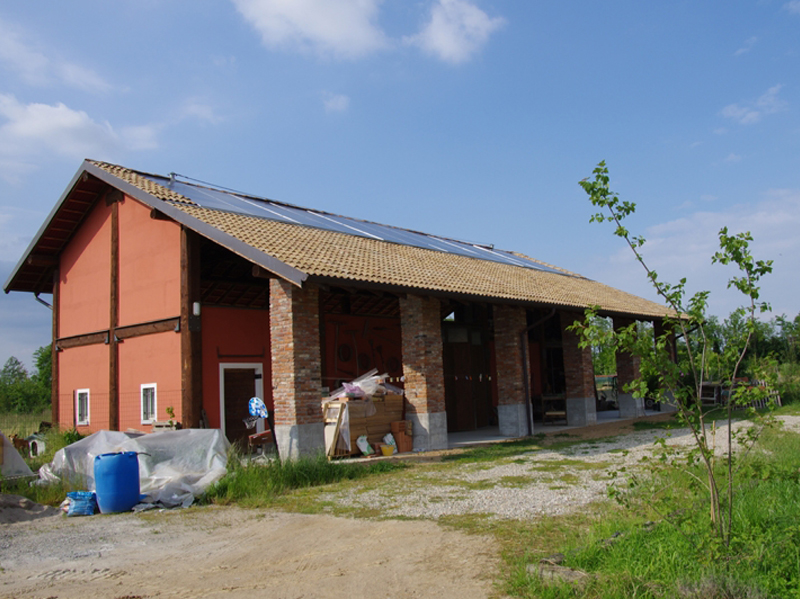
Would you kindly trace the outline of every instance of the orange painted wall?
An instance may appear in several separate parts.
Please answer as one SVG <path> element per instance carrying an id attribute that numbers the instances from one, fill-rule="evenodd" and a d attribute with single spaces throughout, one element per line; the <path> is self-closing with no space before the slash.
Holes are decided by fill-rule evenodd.
<path id="1" fill-rule="evenodd" d="M 174 409 L 176 421 L 181 421 L 181 384 L 180 333 L 171 331 L 126 339 L 119 345 L 119 391 L 120 397 L 119 428 L 123 431 L 129 428 L 150 432 L 151 426 L 141 424 L 141 385 L 156 383 L 156 393 L 157 420 L 169 420 L 166 409 L 169 405 Z"/>
<path id="2" fill-rule="evenodd" d="M 273 406 L 271 372 L 269 311 L 263 310 L 239 309 L 224 307 L 203 306 L 201 314 L 202 340 L 203 404 L 212 428 L 220 427 L 220 387 L 219 368 L 220 363 L 262 363 L 264 400 L 271 412 Z"/>
<path id="3" fill-rule="evenodd" d="M 173 317 L 180 315 L 180 226 L 172 221 L 163 221 L 150 218 L 150 209 L 137 201 L 127 197 L 119 206 L 119 325 L 123 326 Z"/>
<path id="4" fill-rule="evenodd" d="M 62 427 L 69 428 L 73 427 L 75 410 L 74 392 L 79 389 L 90 389 L 89 426 L 78 426 L 78 431 L 84 434 L 108 428 L 109 420 L 108 402 L 109 380 L 109 346 L 101 344 L 66 349 L 56 353 L 59 362 L 60 384 L 59 423 Z"/>
<path id="5" fill-rule="evenodd" d="M 100 201 L 92 210 L 76 234 L 61 254 L 59 290 L 60 315 L 59 322 L 59 337 L 68 337 L 107 329 L 109 325 L 110 303 L 110 259 L 111 235 L 110 208 Z"/>

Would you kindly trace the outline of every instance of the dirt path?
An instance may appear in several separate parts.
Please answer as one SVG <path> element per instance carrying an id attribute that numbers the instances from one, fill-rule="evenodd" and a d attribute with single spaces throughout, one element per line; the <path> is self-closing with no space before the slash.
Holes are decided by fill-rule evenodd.
<path id="1" fill-rule="evenodd" d="M 129 514 L 74 518 L 57 516 L 3 525 L 0 536 L 0 597 L 134 598 L 139 597 L 288 597 L 358 598 L 362 597 L 453 598 L 485 597 L 493 595 L 492 577 L 498 566 L 497 550 L 494 540 L 445 530 L 430 521 L 372 521 L 234 508 L 208 508 L 139 515 Z"/>
<path id="2" fill-rule="evenodd" d="M 75 597 L 86 598 L 189 597 L 308 597 L 359 598 L 363 597 L 450 598 L 488 597 L 496 594 L 493 584 L 501 567 L 498 544 L 492 538 L 467 535 L 441 528 L 432 520 L 367 520 L 220 507 L 74 518 L 47 516 L 7 501 L 0 503 L 0 597 Z M 633 432 L 632 420 L 567 431 L 571 440 L 587 440 Z M 529 492 L 534 486 L 504 488 L 498 484 L 502 493 Z M 417 503 L 422 501 L 412 495 L 394 501 Z M 468 488 L 456 487 L 454 494 L 464 496 Z M 550 494 L 576 493 L 565 489 Z"/>

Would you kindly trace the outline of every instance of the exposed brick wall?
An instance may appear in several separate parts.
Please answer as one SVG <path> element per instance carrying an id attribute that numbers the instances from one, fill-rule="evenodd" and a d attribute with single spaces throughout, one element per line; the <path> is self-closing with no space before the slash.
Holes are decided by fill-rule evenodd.
<path id="1" fill-rule="evenodd" d="M 405 380 L 404 386 L 407 400 L 417 413 L 437 413 L 445 411 L 442 347 L 440 303 L 437 299 L 409 295 L 400 299 L 400 306 L 402 337 L 402 352 L 403 372 Z"/>
<path id="2" fill-rule="evenodd" d="M 270 279 L 270 321 L 272 373 L 275 425 L 298 425 L 321 422 L 321 360 L 319 326 L 319 289 L 313 285 L 307 285 L 301 289 L 281 279 Z"/>
<path id="3" fill-rule="evenodd" d="M 566 329 L 576 321 L 583 321 L 583 314 L 563 311 L 560 314 L 562 342 L 567 398 L 590 398 L 594 396 L 594 376 L 591 347 L 579 348 L 579 334 Z"/>
<path id="4" fill-rule="evenodd" d="M 521 307 L 498 305 L 494 307 L 494 331 L 498 392 L 498 403 L 502 405 L 525 403 L 525 398 L 520 341 L 520 333 L 527 327 L 526 310 Z M 525 336 L 526 351 L 527 355 L 527 336 Z"/>
<path id="5" fill-rule="evenodd" d="M 623 385 L 631 382 L 640 375 L 640 359 L 628 352 L 617 352 L 616 357 L 618 384 L 621 390 Z M 634 322 L 632 319 L 628 319 L 617 317 L 613 317 L 613 325 L 616 330 L 621 329 L 628 326 Z"/>
<path id="6" fill-rule="evenodd" d="M 676 348 L 676 341 L 674 333 L 670 332 L 670 333 L 667 339 L 667 344 L 670 360 L 676 362 L 677 349 Z M 654 337 L 658 338 L 664 335 L 667 331 L 662 320 L 657 319 L 653 321 L 654 333 Z"/>

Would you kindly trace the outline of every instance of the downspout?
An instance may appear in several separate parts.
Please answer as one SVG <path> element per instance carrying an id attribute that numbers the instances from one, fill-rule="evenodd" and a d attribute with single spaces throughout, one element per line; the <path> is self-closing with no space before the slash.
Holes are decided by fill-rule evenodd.
<path id="1" fill-rule="evenodd" d="M 38 293 L 34 293 L 34 299 L 41 304 L 48 308 L 52 310 L 53 309 L 52 305 L 51 305 L 39 297 Z"/>
<path id="2" fill-rule="evenodd" d="M 532 402 L 528 370 L 528 361 L 526 349 L 526 338 L 529 331 L 552 318 L 556 313 L 556 308 L 553 308 L 549 314 L 538 321 L 520 331 L 520 353 L 522 362 L 523 380 L 523 384 L 525 392 L 526 408 L 526 414 L 528 422 L 528 435 L 533 436 L 533 423 Z"/>

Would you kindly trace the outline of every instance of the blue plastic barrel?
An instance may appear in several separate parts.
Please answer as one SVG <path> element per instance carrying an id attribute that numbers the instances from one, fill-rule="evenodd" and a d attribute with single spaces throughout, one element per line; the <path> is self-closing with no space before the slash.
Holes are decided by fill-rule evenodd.
<path id="1" fill-rule="evenodd" d="M 103 454 L 95 457 L 94 462 L 94 473 L 97 502 L 101 513 L 113 513 L 130 511 L 139 501 L 140 495 L 138 456 L 136 452 L 124 452 Z"/>

